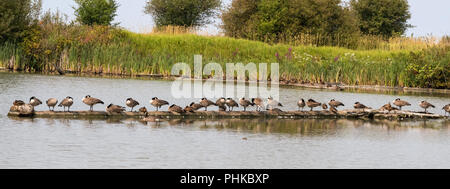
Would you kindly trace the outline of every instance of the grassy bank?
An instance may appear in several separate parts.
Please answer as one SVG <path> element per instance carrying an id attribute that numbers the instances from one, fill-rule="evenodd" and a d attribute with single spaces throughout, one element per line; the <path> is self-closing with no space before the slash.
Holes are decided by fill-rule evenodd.
<path id="1" fill-rule="evenodd" d="M 195 53 L 203 56 L 203 63 L 215 62 L 224 65 L 228 63 L 280 63 L 280 72 L 282 79 L 297 82 L 314 83 L 331 82 L 344 83 L 350 85 L 375 85 L 409 87 L 440 88 L 450 89 L 450 45 L 438 45 L 430 47 L 402 50 L 352 50 L 334 47 L 293 46 L 280 44 L 272 45 L 260 42 L 215 36 L 201 36 L 193 34 L 137 34 L 122 30 L 99 27 L 73 27 L 67 26 L 63 28 L 48 28 L 40 33 L 36 37 L 24 42 L 26 48 L 20 48 L 12 44 L 6 44 L 0 45 L 0 61 L 3 67 L 7 67 L 11 57 L 15 56 L 14 67 L 20 70 L 50 72 L 58 68 L 75 72 L 125 74 L 131 75 L 142 74 L 158 74 L 169 75 L 173 64 L 183 62 L 193 65 Z"/>

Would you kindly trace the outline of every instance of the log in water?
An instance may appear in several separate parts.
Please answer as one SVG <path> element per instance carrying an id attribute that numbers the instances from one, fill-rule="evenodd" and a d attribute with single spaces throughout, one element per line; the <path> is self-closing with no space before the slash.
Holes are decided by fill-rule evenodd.
<path id="1" fill-rule="evenodd" d="M 220 111 L 200 111 L 192 113 L 181 113 L 183 114 L 168 112 L 150 112 L 146 113 L 134 112 L 111 113 L 100 111 L 78 111 L 66 112 L 40 111 L 25 115 L 18 112 L 9 112 L 7 116 L 18 117 L 49 118 L 83 119 L 90 118 L 102 119 L 105 118 L 120 118 L 127 119 L 131 118 L 144 120 L 154 120 L 155 118 L 168 119 L 230 119 L 256 119 L 260 118 L 275 119 L 303 119 L 301 118 L 316 119 L 379 119 L 401 120 L 412 119 L 442 119 L 447 117 L 438 114 L 434 114 L 408 111 L 394 111 L 390 112 L 377 110 L 345 110 L 335 113 L 328 111 L 289 111 L 285 112 L 281 111 L 266 111 L 262 112 L 250 111 L 245 112 L 241 111 L 228 112 Z"/>

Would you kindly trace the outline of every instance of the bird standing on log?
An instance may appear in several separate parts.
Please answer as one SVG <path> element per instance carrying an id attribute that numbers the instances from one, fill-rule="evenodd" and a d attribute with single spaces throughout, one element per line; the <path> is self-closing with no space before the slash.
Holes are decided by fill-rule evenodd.
<path id="1" fill-rule="evenodd" d="M 49 111 L 54 111 L 55 106 L 57 105 L 58 101 L 56 98 L 51 98 L 47 100 L 46 103 L 49 109 Z M 53 109 L 51 110 L 50 108 L 52 107 Z"/>
<path id="2" fill-rule="evenodd" d="M 93 106 L 97 104 L 104 104 L 104 102 L 99 99 L 91 97 L 92 96 L 88 95 L 82 99 L 82 102 L 89 106 L 90 106 L 90 110 L 92 113 L 93 109 Z"/>
<path id="3" fill-rule="evenodd" d="M 132 112 L 134 108 L 135 107 L 139 105 L 139 102 L 135 100 L 132 98 L 128 98 L 126 101 L 126 105 L 131 108 L 131 111 L 129 112 Z"/>
<path id="4" fill-rule="evenodd" d="M 400 110 L 402 110 L 402 107 L 405 106 L 411 106 L 411 104 L 409 102 L 402 100 L 399 98 L 397 98 L 397 99 L 393 101 L 393 104 L 398 107 L 399 107 Z"/>
<path id="5" fill-rule="evenodd" d="M 58 107 L 62 107 L 64 108 L 63 110 L 65 113 L 65 108 L 68 107 L 68 111 L 70 112 L 70 108 L 73 104 L 73 98 L 69 96 L 67 97 L 62 101 L 61 102 L 58 106 Z"/>
<path id="6" fill-rule="evenodd" d="M 40 100 L 37 98 L 33 96 L 33 97 L 30 98 L 30 100 L 29 104 L 34 107 L 38 106 L 42 104 L 41 100 Z"/>
<path id="7" fill-rule="evenodd" d="M 427 113 L 427 109 L 430 108 L 435 108 L 435 106 L 430 103 L 426 101 L 421 101 L 419 104 L 419 106 L 424 109 L 425 109 L 425 113 Z"/>
<path id="8" fill-rule="evenodd" d="M 150 102 L 151 105 L 155 107 L 156 107 L 156 111 L 159 111 L 159 107 L 160 108 L 165 105 L 169 105 L 169 103 L 167 101 L 156 98 L 158 97 L 153 97 L 151 101 Z"/>
<path id="9" fill-rule="evenodd" d="M 321 106 L 321 103 L 314 101 L 316 100 L 310 99 L 306 102 L 306 104 L 310 109 L 311 107 L 310 111 L 313 111 L 314 108 L 317 107 Z"/>
<path id="10" fill-rule="evenodd" d="M 303 110 L 306 105 L 305 101 L 303 98 L 297 102 L 298 109 L 300 112 L 300 108 L 303 112 Z"/>

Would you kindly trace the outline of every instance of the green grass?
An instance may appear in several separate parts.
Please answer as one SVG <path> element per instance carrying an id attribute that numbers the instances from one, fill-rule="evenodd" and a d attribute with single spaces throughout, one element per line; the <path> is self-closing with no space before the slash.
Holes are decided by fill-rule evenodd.
<path id="1" fill-rule="evenodd" d="M 323 82 L 340 82 L 351 85 L 371 85 L 417 87 L 450 88 L 449 74 L 450 66 L 450 55 L 448 46 L 413 50 L 353 50 L 336 47 L 293 46 L 280 44 L 272 45 L 261 42 L 217 36 L 210 37 L 191 34 L 179 34 L 175 35 L 163 34 L 138 34 L 125 31 L 121 31 L 111 35 L 107 42 L 97 42 L 95 37 L 86 43 L 78 36 L 72 38 L 62 54 L 67 60 L 62 63 L 63 69 L 86 72 L 95 72 L 129 74 L 158 74 L 169 75 L 173 64 L 183 62 L 193 65 L 195 54 L 203 55 L 203 64 L 211 62 L 219 63 L 225 68 L 225 63 L 280 63 L 280 74 L 283 79 L 293 79 L 300 81 L 316 83 Z M 0 60 L 4 65 L 14 52 L 12 45 L 2 45 L 0 49 Z M 49 59 L 46 64 L 59 60 L 59 58 Z M 25 62 L 19 66 L 26 66 Z M 47 69 L 53 69 L 49 65 Z M 17 57 L 21 55 L 16 52 Z"/>

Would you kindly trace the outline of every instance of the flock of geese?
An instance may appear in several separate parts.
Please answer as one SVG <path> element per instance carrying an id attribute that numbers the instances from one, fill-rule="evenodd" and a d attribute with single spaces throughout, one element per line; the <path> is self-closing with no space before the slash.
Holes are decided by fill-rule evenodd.
<path id="1" fill-rule="evenodd" d="M 281 103 L 275 100 L 271 97 L 268 97 L 266 103 L 260 98 L 253 98 L 249 100 L 242 98 L 237 102 L 231 98 L 220 98 L 215 102 L 203 97 L 198 103 L 192 102 L 190 105 L 183 108 L 174 104 L 170 106 L 168 101 L 162 100 L 155 97 L 149 103 L 155 107 L 157 112 L 163 106 L 169 106 L 169 112 L 179 113 L 194 112 L 203 108 L 207 112 L 208 107 L 215 106 L 219 107 L 219 111 L 232 111 L 236 108 L 243 107 L 244 111 L 247 111 L 247 108 L 251 106 L 256 107 L 256 111 L 269 110 L 280 110 L 276 107 L 284 107 Z M 325 110 L 329 109 L 332 113 L 337 113 L 337 108 L 344 105 L 343 103 L 332 99 L 328 104 L 324 103 L 320 103 L 312 99 L 306 100 L 302 99 L 297 102 L 298 110 L 302 110 L 306 107 L 309 107 L 311 112 L 315 108 L 320 107 Z M 55 98 L 51 98 L 46 101 L 49 111 L 54 111 L 56 106 L 61 107 L 70 112 L 70 107 L 73 105 L 74 101 L 73 97 L 68 96 L 58 104 L 58 100 Z M 391 112 L 392 111 L 400 110 L 405 106 L 412 106 L 409 102 L 402 100 L 398 98 L 391 103 L 396 106 L 396 108 L 389 103 L 382 106 L 380 110 Z M 101 100 L 87 95 L 82 100 L 82 102 L 90 107 L 89 111 L 93 111 L 94 105 L 105 103 Z M 126 112 L 126 108 L 118 105 L 109 104 L 106 109 L 107 112 L 114 113 Z M 125 103 L 132 111 L 137 106 L 141 104 L 132 98 L 127 98 Z M 426 101 L 422 101 L 418 104 L 427 114 L 427 109 L 436 107 L 434 105 Z M 35 107 L 41 105 L 43 102 L 34 96 L 30 98 L 29 105 Z M 359 102 L 356 102 L 353 107 L 359 110 L 372 109 Z M 450 113 L 450 103 L 441 108 L 444 110 L 445 114 Z M 25 105 L 25 101 L 17 100 L 12 105 L 18 106 Z M 141 107 L 138 112 L 148 113 L 146 107 Z"/>

